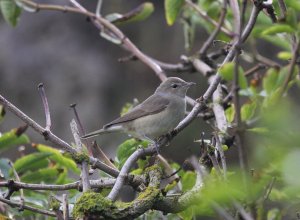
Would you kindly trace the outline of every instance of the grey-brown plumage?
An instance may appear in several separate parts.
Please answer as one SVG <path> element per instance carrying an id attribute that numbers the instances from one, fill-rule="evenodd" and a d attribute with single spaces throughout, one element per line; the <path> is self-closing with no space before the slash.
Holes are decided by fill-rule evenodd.
<path id="1" fill-rule="evenodd" d="M 101 129 L 83 136 L 82 138 L 89 138 L 101 134 L 115 132 L 124 132 L 131 135 L 136 138 L 148 140 L 152 142 L 162 135 L 166 134 L 177 126 L 178 124 L 184 117 L 186 109 L 186 105 L 185 96 L 188 89 L 193 84 L 176 77 L 170 77 L 165 81 L 156 89 L 155 93 L 148 98 L 143 102 L 121 117 L 107 124 Z"/>

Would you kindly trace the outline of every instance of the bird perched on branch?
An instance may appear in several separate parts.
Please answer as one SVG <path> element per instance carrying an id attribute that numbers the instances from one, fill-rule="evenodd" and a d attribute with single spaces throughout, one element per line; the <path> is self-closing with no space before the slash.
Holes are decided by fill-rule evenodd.
<path id="1" fill-rule="evenodd" d="M 107 124 L 101 129 L 82 136 L 83 139 L 90 138 L 102 134 L 116 132 L 121 132 L 126 133 L 136 138 L 149 141 L 156 146 L 155 141 L 161 136 L 166 134 L 174 129 L 185 116 L 186 108 L 186 102 L 185 98 L 187 91 L 191 85 L 196 84 L 192 82 L 188 82 L 176 77 L 169 77 L 168 79 L 161 83 L 154 93 L 143 102 L 135 107 L 126 114 Z"/>

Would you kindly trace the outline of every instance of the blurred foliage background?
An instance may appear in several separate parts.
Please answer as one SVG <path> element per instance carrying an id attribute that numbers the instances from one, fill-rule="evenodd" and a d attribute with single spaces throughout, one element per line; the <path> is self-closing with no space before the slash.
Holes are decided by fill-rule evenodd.
<path id="1" fill-rule="evenodd" d="M 42 11 L 37 14 L 22 13 L 19 23 L 14 29 L 2 20 L 0 24 L 0 93 L 19 107 L 26 113 L 42 124 L 45 120 L 41 101 L 37 91 L 37 84 L 43 81 L 45 85 L 53 123 L 53 132 L 69 142 L 73 139 L 68 125 L 73 115 L 69 109 L 69 104 L 76 102 L 80 116 L 87 131 L 94 130 L 118 116 L 123 106 L 135 98 L 142 101 L 153 92 L 160 82 L 150 69 L 138 61 L 120 63 L 117 59 L 129 55 L 118 47 L 102 39 L 93 25 L 82 16 Z M 248 57 L 254 46 L 258 53 L 281 65 L 281 68 L 275 67 L 259 71 L 256 78 L 242 78 L 240 94 L 242 98 L 242 121 L 251 125 L 243 135 L 243 143 L 248 152 L 249 167 L 246 186 L 242 184 L 243 175 L 237 167 L 237 150 L 234 146 L 225 152 L 227 161 L 230 165 L 227 184 L 221 181 L 213 169 L 209 171 L 208 183 L 196 206 L 180 214 L 183 219 L 191 219 L 195 213 L 207 219 L 213 215 L 212 201 L 227 207 L 232 205 L 232 199 L 241 202 L 250 209 L 256 209 L 256 219 L 299 219 L 299 201 L 300 178 L 298 170 L 300 153 L 299 146 L 300 141 L 299 102 L 299 69 L 296 65 L 287 94 L 282 95 L 282 87 L 287 75 L 291 54 L 290 41 L 293 35 L 299 43 L 299 20 L 300 2 L 289 0 L 287 18 L 279 24 L 274 24 L 266 14 L 261 13 L 254 30 L 243 51 L 241 64 L 243 73 L 258 62 Z M 178 62 L 182 54 L 191 55 L 197 51 L 212 29 L 195 14 L 188 10 L 183 10 L 183 16 L 196 16 L 194 42 L 191 50 L 186 51 L 182 20 L 178 19 L 172 27 L 167 25 L 162 1 L 151 1 L 155 7 L 153 14 L 146 20 L 140 22 L 127 24 L 120 27 L 124 32 L 142 51 L 159 60 L 174 63 Z M 201 120 L 196 120 L 180 134 L 162 153 L 169 159 L 180 163 L 190 155 L 200 153 L 199 146 L 194 140 L 199 139 L 202 130 L 209 139 L 211 128 Z M 51 152 L 46 146 L 37 144 L 35 157 L 48 172 L 59 172 L 60 179 L 52 179 L 48 182 L 58 184 L 70 182 L 67 172 L 78 172 L 70 160 L 64 159 L 60 152 Z M 29 130 L 30 141 L 24 135 L 4 150 L 0 154 L 13 160 L 17 157 L 16 148 L 7 149 L 13 145 L 25 144 L 27 151 L 34 151 L 29 142 L 44 143 L 43 138 Z M 118 146 L 125 140 L 127 136 L 115 134 L 96 138 L 105 151 L 114 159 Z M 206 79 L 199 73 L 169 74 L 197 83 L 197 87 L 191 89 L 189 95 L 197 99 L 207 87 Z M 127 12 L 143 1 L 122 1 L 112 0 L 103 5 L 103 13 L 120 12 Z M 23 124 L 8 111 L 0 126 L 0 132 L 6 132 Z M 220 3 L 215 1 L 199 0 L 199 5 L 205 9 L 217 21 Z M 190 189 L 195 179 L 195 175 L 189 171 L 180 174 L 183 180 L 184 190 Z M 230 84 L 232 80 L 233 63 L 224 66 L 221 70 L 222 77 Z M 232 122 L 234 112 L 232 104 L 226 111 L 227 121 Z M 124 152 L 136 148 L 136 144 L 125 142 L 119 148 L 125 147 Z M 23 174 L 24 181 L 33 178 L 30 166 Z M 95 9 L 96 2 L 82 2 L 88 9 Z M 225 23 L 228 28 L 232 28 L 232 14 L 229 14 Z M 14 164 L 22 175 L 22 161 Z M 278 2 L 274 1 L 275 13 L 279 14 Z M 220 40 L 229 40 L 225 36 L 219 35 Z M 126 156 L 119 154 L 121 163 Z M 16 135 L 14 129 L 9 135 Z M 26 158 L 26 163 L 30 164 L 30 159 Z M 41 168 L 39 178 L 43 177 Z M 180 165 L 173 163 L 174 168 Z M 37 179 L 37 182 L 47 180 Z"/>

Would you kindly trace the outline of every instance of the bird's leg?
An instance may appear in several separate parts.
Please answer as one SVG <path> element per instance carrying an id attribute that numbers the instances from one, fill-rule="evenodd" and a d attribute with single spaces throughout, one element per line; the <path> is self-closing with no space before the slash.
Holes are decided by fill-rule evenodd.
<path id="1" fill-rule="evenodd" d="M 157 155 L 159 155 L 160 152 L 158 151 L 160 151 L 158 142 L 156 141 L 154 141 L 154 145 L 156 150 Z"/>

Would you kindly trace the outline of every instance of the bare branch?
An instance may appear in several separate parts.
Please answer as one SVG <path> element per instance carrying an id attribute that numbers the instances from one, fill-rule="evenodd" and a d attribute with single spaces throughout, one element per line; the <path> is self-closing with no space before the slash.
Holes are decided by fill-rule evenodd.
<path id="1" fill-rule="evenodd" d="M 27 205 L 24 204 L 23 207 L 24 209 L 32 211 L 36 213 L 39 213 L 44 215 L 56 217 L 56 214 L 53 212 L 41 209 Z M 20 207 L 21 205 L 20 203 L 16 202 L 6 199 L 4 199 L 4 198 L 0 196 L 0 201 L 7 204 L 12 207 Z"/>
<path id="2" fill-rule="evenodd" d="M 279 20 L 284 20 L 286 19 L 287 11 L 287 10 L 284 0 L 278 0 L 278 2 L 280 10 L 280 16 Z"/>
<path id="3" fill-rule="evenodd" d="M 250 215 L 252 214 L 247 213 L 247 212 L 241 204 L 235 201 L 233 203 L 234 206 L 240 214 L 242 216 L 243 220 L 254 220 L 254 218 Z"/>
<path id="4" fill-rule="evenodd" d="M 223 0 L 223 4 L 220 17 L 217 25 L 215 30 L 211 33 L 209 37 L 205 42 L 199 51 L 199 54 L 203 56 L 207 51 L 213 42 L 220 31 L 224 23 L 225 18 L 227 13 L 227 0 Z"/>
<path id="5" fill-rule="evenodd" d="M 0 183 L 0 187 L 9 187 L 11 186 L 16 189 L 20 189 L 39 190 L 60 191 L 63 191 L 71 189 L 81 189 L 83 184 L 79 181 L 73 182 L 75 183 L 70 183 L 62 185 L 55 185 L 37 184 L 25 183 L 17 181 L 9 180 L 7 181 L 1 181 Z M 91 189 L 92 188 L 109 188 L 113 186 L 115 182 L 115 179 L 109 178 L 102 178 L 98 180 L 90 180 Z"/>
<path id="6" fill-rule="evenodd" d="M 65 220 L 69 220 L 69 213 L 68 200 L 68 196 L 67 194 L 63 194 L 62 196 L 63 210 L 63 219 Z"/>
<path id="7" fill-rule="evenodd" d="M 214 202 L 212 205 L 216 213 L 218 213 L 222 218 L 223 216 L 224 220 L 235 220 L 225 209 L 218 204 Z"/>
<path id="8" fill-rule="evenodd" d="M 101 16 L 101 9 L 103 1 L 102 0 L 98 0 L 96 10 L 96 16 L 99 17 Z"/>
<path id="9" fill-rule="evenodd" d="M 185 0 L 186 4 L 192 8 L 204 19 L 215 26 L 216 27 L 218 27 L 219 23 L 220 22 L 217 22 L 211 18 L 205 13 L 207 12 L 204 12 L 195 4 L 189 0 Z M 229 30 L 224 27 L 220 27 L 222 28 L 220 30 L 225 34 L 230 37 L 232 37 L 234 34 Z"/>
<path id="10" fill-rule="evenodd" d="M 81 176 L 83 188 L 83 192 L 85 192 L 90 189 L 89 178 L 89 174 L 88 163 L 85 161 L 84 160 L 81 164 Z M 70 125 L 75 142 L 79 152 L 84 153 L 84 147 L 82 143 L 80 138 L 79 133 L 77 126 L 77 125 L 74 119 L 73 119 L 70 124 Z"/>
<path id="11" fill-rule="evenodd" d="M 102 150 L 99 145 L 98 145 L 96 141 L 95 140 L 92 144 L 91 151 L 92 149 L 92 155 L 96 158 L 97 158 L 102 161 L 106 164 L 114 169 L 118 170 L 118 169 L 110 160 L 107 156 Z"/>
<path id="12" fill-rule="evenodd" d="M 220 155 L 221 162 L 222 166 L 224 179 L 227 179 L 227 167 L 226 160 L 222 145 L 218 135 L 215 135 L 216 145 L 216 147 Z"/>
<path id="13" fill-rule="evenodd" d="M 23 206 L 24 206 L 25 199 L 24 197 L 24 193 L 23 189 L 20 189 L 20 205 L 19 209 L 20 211 L 24 210 Z M 13 171 L 14 175 L 16 179 L 16 180 L 20 182 L 20 178 L 17 172 L 14 167 L 13 163 L 11 161 L 7 162 L 9 163 L 9 165 Z M 9 186 L 11 186 L 10 184 Z"/>
<path id="14" fill-rule="evenodd" d="M 39 92 L 43 103 L 44 109 L 46 120 L 45 132 L 49 132 L 51 128 L 51 123 L 50 112 L 48 103 L 45 91 L 43 84 L 44 83 L 40 83 L 38 86 L 38 90 Z M 45 137 L 46 139 L 46 136 Z"/>
<path id="15" fill-rule="evenodd" d="M 297 61 L 299 54 L 300 44 L 300 40 L 298 40 L 295 46 L 292 50 L 292 57 L 291 61 L 289 65 L 288 73 L 281 90 L 281 94 L 283 95 L 286 91 L 288 87 L 290 81 L 291 81 L 294 71 Z"/>

